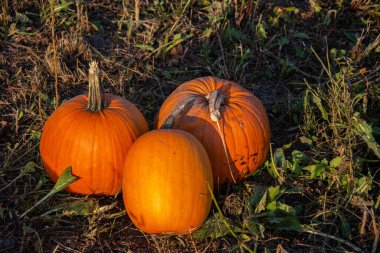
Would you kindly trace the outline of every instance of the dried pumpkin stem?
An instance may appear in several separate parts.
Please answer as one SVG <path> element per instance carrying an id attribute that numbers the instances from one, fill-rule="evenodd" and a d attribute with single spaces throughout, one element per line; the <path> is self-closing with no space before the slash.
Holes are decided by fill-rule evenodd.
<path id="1" fill-rule="evenodd" d="M 207 95 L 206 96 L 207 101 L 208 99 L 209 105 L 210 117 L 213 122 L 217 122 L 220 118 L 221 117 L 220 108 L 221 106 L 224 102 L 224 95 L 217 90 L 215 90 L 213 91 Z"/>
<path id="2" fill-rule="evenodd" d="M 166 119 L 160 128 L 161 129 L 172 129 L 176 120 L 183 115 L 185 108 L 191 105 L 192 105 L 195 100 L 196 99 L 192 99 L 179 105 Z"/>
<path id="3" fill-rule="evenodd" d="M 221 106 L 224 102 L 224 100 L 225 96 L 217 90 L 214 90 L 206 96 L 206 100 L 207 99 L 209 103 L 210 119 L 217 124 L 218 130 L 221 137 L 222 142 L 230 173 L 232 179 L 235 184 L 237 182 L 236 181 L 234 177 L 230 163 L 230 160 L 228 154 L 224 135 L 221 130 L 221 128 L 219 122 L 220 117 L 221 119 L 221 114 L 220 110 Z"/>
<path id="4" fill-rule="evenodd" d="M 97 61 L 93 61 L 90 63 L 89 76 L 89 85 L 88 100 L 87 109 L 93 111 L 100 111 L 106 108 L 106 102 L 105 93 L 102 85 L 100 81 L 100 72 Z"/>

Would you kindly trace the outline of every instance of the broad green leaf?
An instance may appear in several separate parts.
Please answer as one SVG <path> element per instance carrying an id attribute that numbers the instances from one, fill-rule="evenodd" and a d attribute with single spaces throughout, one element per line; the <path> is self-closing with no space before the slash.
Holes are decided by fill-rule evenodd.
<path id="1" fill-rule="evenodd" d="M 302 173 L 302 166 L 300 166 L 298 161 L 296 160 L 294 161 L 293 162 L 293 163 L 288 162 L 289 164 L 288 166 L 292 172 L 293 173 L 298 176 L 300 176 Z"/>
<path id="2" fill-rule="evenodd" d="M 283 145 L 283 149 L 288 149 L 292 146 L 292 142 L 288 143 Z"/>
<path id="3" fill-rule="evenodd" d="M 291 231 L 302 232 L 302 227 L 300 221 L 294 216 L 289 216 L 287 217 L 278 217 L 268 218 L 268 221 L 271 225 L 271 227 L 282 230 L 289 230 Z"/>
<path id="4" fill-rule="evenodd" d="M 54 194 L 62 190 L 71 184 L 75 182 L 78 178 L 78 177 L 72 174 L 72 167 L 70 166 L 64 170 L 58 179 L 52 190 L 44 197 L 46 197 L 48 198 Z"/>
<path id="5" fill-rule="evenodd" d="M 326 165 L 322 164 L 319 164 L 315 166 L 315 170 L 314 168 L 311 172 L 310 170 L 311 174 L 311 179 L 314 179 L 318 177 L 323 173 L 325 172 L 328 167 Z"/>
<path id="6" fill-rule="evenodd" d="M 310 177 L 312 179 L 318 178 L 322 173 L 326 171 L 326 168 L 327 170 L 329 166 L 325 164 L 321 163 L 320 164 L 314 165 L 310 165 L 303 168 L 304 170 L 308 170 L 310 173 L 311 174 Z"/>
<path id="7" fill-rule="evenodd" d="M 265 168 L 266 166 L 268 172 L 271 177 L 277 179 L 278 177 L 278 172 L 276 168 L 275 169 L 272 162 L 269 161 L 271 160 L 267 160 L 264 165 L 265 165 Z"/>
<path id="8" fill-rule="evenodd" d="M 265 210 L 266 201 L 267 195 L 267 187 L 255 185 L 253 188 L 253 192 L 251 197 L 250 198 L 249 202 L 250 204 L 251 214 L 256 214 L 260 213 Z"/>
<path id="9" fill-rule="evenodd" d="M 355 113 L 353 118 L 353 122 L 357 133 L 366 143 L 369 149 L 371 149 L 375 154 L 379 159 L 380 157 L 380 145 L 378 144 L 373 136 L 372 131 L 373 131 L 371 126 L 365 121 L 359 117 L 359 113 Z"/>
<path id="10" fill-rule="evenodd" d="M 77 177 L 72 174 L 72 168 L 71 166 L 67 168 L 66 168 L 58 179 L 52 190 L 41 199 L 35 204 L 21 215 L 20 218 L 24 217 L 24 216 L 36 207 L 45 201 L 58 192 L 62 190 L 77 180 Z"/>
<path id="11" fill-rule="evenodd" d="M 208 219 L 201 228 L 196 231 L 192 234 L 193 238 L 199 241 L 209 238 L 217 239 L 218 238 L 223 237 L 230 233 L 229 229 L 226 226 L 221 219 L 225 219 L 230 225 L 230 226 L 233 230 L 237 230 L 237 228 L 232 225 L 232 221 L 229 219 L 225 217 L 221 217 L 219 213 L 215 213 L 214 216 Z"/>
<path id="12" fill-rule="evenodd" d="M 337 157 L 333 158 L 330 162 L 330 167 L 335 168 L 339 167 L 343 160 L 342 157 Z"/>
<path id="13" fill-rule="evenodd" d="M 296 213 L 295 209 L 292 207 L 286 204 L 276 201 L 272 201 L 266 205 L 266 210 L 272 212 L 280 212 L 289 214 L 294 216 Z"/>
<path id="14" fill-rule="evenodd" d="M 281 196 L 280 195 L 281 191 L 280 186 L 275 186 L 277 187 L 269 187 L 268 190 L 268 195 L 269 201 L 273 201 L 277 199 L 277 198 Z"/>
<path id="15" fill-rule="evenodd" d="M 291 155 L 292 159 L 292 161 L 296 161 L 300 163 L 301 164 L 302 164 L 306 163 L 310 161 L 310 157 L 301 151 L 297 150 L 293 150 Z"/>
<path id="16" fill-rule="evenodd" d="M 319 162 L 324 165 L 328 166 L 329 164 L 328 160 L 325 158 L 321 160 L 323 161 Z"/>
<path id="17" fill-rule="evenodd" d="M 261 224 L 257 218 L 252 218 L 254 219 L 247 219 L 244 221 L 245 225 L 248 229 L 252 235 L 257 236 L 261 236 L 259 237 L 263 238 L 265 237 L 264 233 L 265 231 L 265 227 L 262 223 Z"/>
<path id="18" fill-rule="evenodd" d="M 298 175 L 298 176 L 302 174 L 302 165 L 310 161 L 310 159 L 307 155 L 302 152 L 298 150 L 294 150 L 292 153 L 292 165 L 290 168 L 294 174 Z"/>

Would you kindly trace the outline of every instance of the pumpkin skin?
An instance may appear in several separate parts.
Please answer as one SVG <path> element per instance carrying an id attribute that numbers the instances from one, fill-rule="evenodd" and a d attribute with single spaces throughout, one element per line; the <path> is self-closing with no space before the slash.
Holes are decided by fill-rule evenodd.
<path id="1" fill-rule="evenodd" d="M 132 143 L 142 134 L 148 130 L 148 126 L 141 112 L 130 102 L 120 97 L 109 94 L 104 95 L 105 108 L 98 111 L 92 111 L 86 108 L 89 102 L 88 95 L 79 95 L 69 100 L 58 108 L 48 119 L 43 129 L 40 144 L 40 152 L 44 167 L 51 179 L 56 182 L 59 176 L 68 166 L 72 166 L 72 173 L 80 178 L 77 181 L 67 187 L 68 192 L 81 194 L 114 195 L 121 189 L 122 171 L 125 157 Z"/>
<path id="2" fill-rule="evenodd" d="M 173 128 L 183 130 L 192 134 L 202 143 L 206 150 L 210 159 L 213 171 L 214 187 L 226 183 L 238 182 L 251 175 L 257 170 L 264 161 L 268 153 L 270 141 L 270 130 L 269 121 L 265 109 L 259 99 L 250 92 L 236 83 L 213 77 L 204 77 L 189 81 L 184 83 L 175 89 L 163 104 L 158 114 L 157 121 L 157 126 L 160 127 L 171 112 L 181 104 L 194 99 L 193 105 L 180 117 L 175 121 Z M 229 157 L 230 167 L 228 166 L 228 162 L 219 130 L 216 122 L 211 121 L 208 99 L 205 97 L 215 90 L 224 96 L 224 101 L 220 109 L 220 119 L 218 120 L 221 132 L 224 136 L 227 152 Z M 232 179 L 231 172 L 234 174 Z"/>
<path id="3" fill-rule="evenodd" d="M 122 188 L 124 203 L 128 214 L 134 224 L 141 230 L 150 234 L 188 234 L 200 227 L 206 219 L 209 213 L 212 200 L 208 185 L 212 191 L 212 171 L 210 161 L 204 148 L 198 140 L 190 134 L 180 130 L 162 129 L 151 131 L 140 137 L 132 146 L 128 153 L 124 166 Z"/>

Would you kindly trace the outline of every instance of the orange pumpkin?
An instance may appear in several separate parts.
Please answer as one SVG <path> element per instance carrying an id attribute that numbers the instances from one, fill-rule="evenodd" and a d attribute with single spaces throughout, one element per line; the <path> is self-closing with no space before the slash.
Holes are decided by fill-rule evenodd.
<path id="1" fill-rule="evenodd" d="M 225 183 L 237 182 L 251 175 L 263 162 L 266 158 L 268 152 L 270 140 L 270 129 L 268 117 L 262 104 L 259 99 L 250 92 L 236 83 L 213 77 L 205 77 L 189 81 L 181 85 L 166 99 L 159 112 L 157 119 L 157 124 L 159 128 L 169 115 L 180 105 L 188 103 L 191 101 L 192 105 L 175 121 L 174 128 L 183 130 L 192 134 L 200 140 L 208 153 L 212 166 L 215 186 Z"/>
<path id="2" fill-rule="evenodd" d="M 89 85 L 89 95 L 79 95 L 69 100 L 58 108 L 49 118 L 44 126 L 40 142 L 40 152 L 44 167 L 52 180 L 56 181 L 61 174 L 68 166 L 72 166 L 72 173 L 80 178 L 65 189 L 69 192 L 83 194 L 115 195 L 121 189 L 121 182 L 122 170 L 126 154 L 133 142 L 142 134 L 148 130 L 148 126 L 141 112 L 130 102 L 120 97 L 104 93 L 99 77 L 99 71 L 96 61 L 90 64 Z"/>
<path id="3" fill-rule="evenodd" d="M 134 224 L 141 230 L 150 234 L 188 234 L 200 227 L 206 219 L 209 213 L 212 200 L 208 185 L 212 191 L 212 171 L 210 162 L 204 147 L 194 136 L 181 130 L 161 129 L 149 132 L 140 137 L 132 146 L 127 155 L 124 167 L 122 188 L 124 203 L 128 214 Z"/>

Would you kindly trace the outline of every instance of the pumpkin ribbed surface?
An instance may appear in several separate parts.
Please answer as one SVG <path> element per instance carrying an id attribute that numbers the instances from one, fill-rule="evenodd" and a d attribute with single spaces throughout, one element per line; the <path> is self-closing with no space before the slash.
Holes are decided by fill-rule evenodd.
<path id="1" fill-rule="evenodd" d="M 181 85 L 166 99 L 159 112 L 157 120 L 157 126 L 160 127 L 166 119 L 177 107 L 186 102 L 193 100 L 193 105 L 188 108 L 181 117 L 178 117 L 173 128 L 177 129 L 181 129 L 194 135 L 204 146 L 209 156 L 212 166 L 215 186 L 224 183 L 232 183 L 234 180 L 239 181 L 249 176 L 262 164 L 266 157 L 269 149 L 270 137 L 270 130 L 268 117 L 262 104 L 259 99 L 250 92 L 236 83 L 212 77 L 205 77 L 189 81 Z M 220 108 L 220 118 L 217 123 L 211 120 L 208 97 L 215 90 L 224 97 L 223 101 Z M 224 138 L 228 157 L 226 155 L 223 145 L 222 138 Z"/>
<path id="2" fill-rule="evenodd" d="M 133 145 L 128 153 L 124 166 L 123 179 L 123 193 L 124 203 L 130 218 L 139 229 L 149 234 L 187 234 L 201 226 L 207 217 L 211 206 L 211 195 L 207 185 L 212 189 L 212 172 L 209 159 L 205 150 L 199 141 L 193 136 L 181 130 L 160 129 L 149 132 L 140 137 Z"/>
<path id="3" fill-rule="evenodd" d="M 92 64 L 93 72 L 90 76 L 90 101 L 87 95 L 79 95 L 69 100 L 58 108 L 48 119 L 43 129 L 40 144 L 40 152 L 44 167 L 52 180 L 56 181 L 61 174 L 67 167 L 72 166 L 72 173 L 80 178 L 76 181 L 65 189 L 71 193 L 88 194 L 115 195 L 120 189 L 121 183 L 122 169 L 127 152 L 134 141 L 149 129 L 141 112 L 130 102 L 120 97 L 109 94 L 104 94 L 99 82 L 99 73 L 96 62 Z"/>

